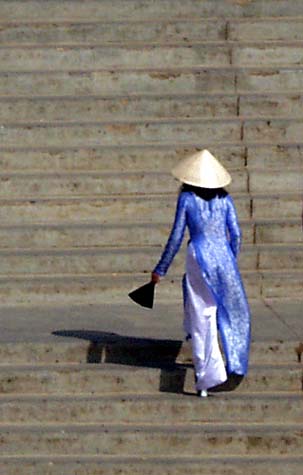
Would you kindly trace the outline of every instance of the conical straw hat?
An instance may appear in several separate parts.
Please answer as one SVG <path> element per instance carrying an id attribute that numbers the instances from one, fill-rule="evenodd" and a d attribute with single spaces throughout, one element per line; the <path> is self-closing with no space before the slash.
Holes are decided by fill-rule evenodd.
<path id="1" fill-rule="evenodd" d="M 215 188 L 220 188 L 228 185 L 231 181 L 231 176 L 227 171 L 211 153 L 207 150 L 202 151 L 197 153 L 184 159 L 175 166 L 172 170 L 172 175 L 179 180 L 184 183 L 198 187 L 214 189 Z"/>

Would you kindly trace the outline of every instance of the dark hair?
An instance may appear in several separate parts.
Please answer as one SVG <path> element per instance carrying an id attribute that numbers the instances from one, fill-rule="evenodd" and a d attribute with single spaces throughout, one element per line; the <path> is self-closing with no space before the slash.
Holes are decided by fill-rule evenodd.
<path id="1" fill-rule="evenodd" d="M 180 192 L 189 192 L 189 191 L 194 193 L 201 198 L 207 201 L 209 201 L 214 198 L 217 197 L 222 198 L 227 196 L 228 192 L 223 188 L 212 188 L 214 189 L 198 187 L 184 183 L 181 186 Z"/>

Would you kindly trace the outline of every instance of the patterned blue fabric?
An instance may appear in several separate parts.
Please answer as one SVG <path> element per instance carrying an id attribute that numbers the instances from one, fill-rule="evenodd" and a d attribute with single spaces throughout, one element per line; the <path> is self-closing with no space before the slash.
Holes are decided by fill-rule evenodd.
<path id="1" fill-rule="evenodd" d="M 227 373 L 247 374 L 250 339 L 250 312 L 245 292 L 237 263 L 237 256 L 239 252 L 241 243 L 241 233 L 233 200 L 228 194 L 206 200 L 189 191 L 180 192 L 178 200 L 174 224 L 167 243 L 161 258 L 154 270 L 159 276 L 164 276 L 181 245 L 187 225 L 188 227 L 191 241 L 194 246 L 197 260 L 204 279 L 212 292 L 217 304 L 217 322 L 226 359 Z"/>

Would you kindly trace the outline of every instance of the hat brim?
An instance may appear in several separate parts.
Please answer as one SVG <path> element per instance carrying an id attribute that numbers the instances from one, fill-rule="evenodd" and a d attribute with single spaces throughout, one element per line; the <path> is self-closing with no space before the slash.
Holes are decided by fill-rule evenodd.
<path id="1" fill-rule="evenodd" d="M 218 182 L 210 183 L 209 181 L 197 180 L 186 177 L 187 176 L 180 175 L 172 170 L 172 175 L 182 183 L 201 188 L 212 189 L 224 188 L 230 184 L 232 180 L 231 177 L 227 178 L 224 181 L 223 179 L 216 181 Z"/>

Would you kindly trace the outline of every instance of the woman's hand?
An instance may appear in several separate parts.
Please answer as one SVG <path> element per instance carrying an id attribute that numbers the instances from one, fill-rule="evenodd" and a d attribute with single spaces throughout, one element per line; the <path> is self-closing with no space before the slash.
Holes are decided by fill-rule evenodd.
<path id="1" fill-rule="evenodd" d="M 156 284 L 160 282 L 160 276 L 156 273 L 152 272 L 151 277 L 151 281 Z"/>

